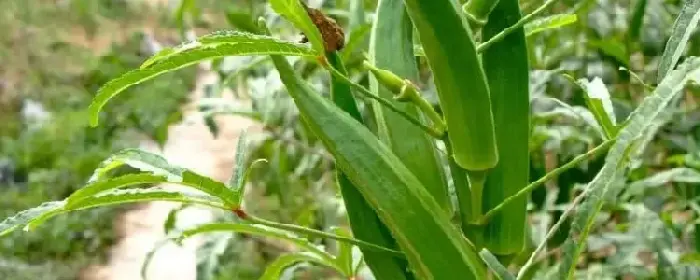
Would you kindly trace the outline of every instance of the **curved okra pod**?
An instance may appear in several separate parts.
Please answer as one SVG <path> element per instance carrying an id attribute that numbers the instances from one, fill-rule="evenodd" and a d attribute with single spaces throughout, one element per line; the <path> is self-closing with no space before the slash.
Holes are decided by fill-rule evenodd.
<path id="1" fill-rule="evenodd" d="M 407 10 L 418 31 L 428 63 L 432 70 L 442 111 L 446 120 L 449 140 L 452 144 L 454 161 L 462 168 L 472 171 L 485 171 L 497 165 L 498 158 L 489 93 L 489 89 L 472 34 L 462 16 L 458 14 L 456 5 L 451 1 L 421 0 L 405 0 Z"/>

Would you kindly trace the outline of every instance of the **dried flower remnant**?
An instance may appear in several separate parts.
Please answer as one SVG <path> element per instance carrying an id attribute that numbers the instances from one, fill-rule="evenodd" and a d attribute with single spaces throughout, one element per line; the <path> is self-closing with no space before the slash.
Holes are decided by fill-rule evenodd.
<path id="1" fill-rule="evenodd" d="M 344 33 L 341 27 L 337 24 L 335 20 L 323 14 L 320 10 L 308 7 L 305 3 L 301 2 L 315 26 L 318 28 L 321 33 L 324 44 L 325 51 L 330 52 L 341 50 L 344 46 L 345 40 Z M 308 38 L 305 35 L 300 42 L 304 43 L 308 42 Z"/>

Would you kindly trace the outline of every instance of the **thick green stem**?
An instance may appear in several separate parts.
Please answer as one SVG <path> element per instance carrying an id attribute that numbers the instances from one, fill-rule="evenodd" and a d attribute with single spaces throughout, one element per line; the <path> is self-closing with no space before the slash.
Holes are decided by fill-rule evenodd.
<path id="1" fill-rule="evenodd" d="M 412 103 L 416 105 L 425 115 L 425 116 L 431 120 L 433 127 L 438 133 L 443 134 L 446 130 L 446 125 L 441 115 L 436 112 L 432 104 L 420 95 L 421 94 L 415 93 L 411 99 Z"/>
<path id="2" fill-rule="evenodd" d="M 482 202 L 484 187 L 488 171 L 489 170 L 471 171 L 468 170 L 467 172 L 469 179 L 471 195 L 471 212 L 470 223 L 477 224 L 480 222 L 482 215 Z"/>
<path id="3" fill-rule="evenodd" d="M 447 135 L 445 135 L 442 140 L 446 148 L 448 164 L 451 177 L 458 200 L 458 214 L 460 218 L 460 224 L 463 228 L 467 225 L 471 215 L 471 191 L 469 187 L 469 182 L 465 170 L 456 163 L 451 155 L 452 153 L 452 149 L 451 144 Z"/>
<path id="4" fill-rule="evenodd" d="M 251 223 L 263 225 L 296 233 L 311 237 L 320 238 L 327 238 L 354 245 L 378 252 L 390 254 L 399 257 L 405 257 L 402 252 L 390 249 L 357 239 L 336 235 L 313 229 L 291 224 L 285 224 L 267 220 L 247 214 L 243 216 L 241 215 L 238 216 Z"/>

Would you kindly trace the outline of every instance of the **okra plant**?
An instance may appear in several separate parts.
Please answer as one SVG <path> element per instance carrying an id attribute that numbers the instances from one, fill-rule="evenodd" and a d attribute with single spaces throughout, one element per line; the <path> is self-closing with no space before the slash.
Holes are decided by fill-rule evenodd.
<path id="1" fill-rule="evenodd" d="M 342 51 L 347 45 L 344 31 L 330 17 L 298 0 L 270 0 L 271 8 L 303 33 L 303 43 L 279 40 L 261 17 L 245 31 L 220 31 L 160 52 L 135 69 L 103 85 L 89 108 L 92 126 L 97 126 L 101 109 L 124 89 L 199 62 L 230 56 L 269 56 L 308 129 L 317 137 L 334 158 L 337 169 L 335 180 L 344 201 L 350 223 L 350 231 L 337 230 L 333 233 L 261 219 L 241 206 L 250 167 L 244 164 L 246 147 L 240 144 L 234 177 L 222 183 L 169 163 L 161 156 L 138 150 L 126 150 L 103 161 L 87 184 L 63 201 L 49 202 L 22 212 L 0 223 L 0 232 L 6 233 L 16 228 L 32 229 L 57 214 L 116 204 L 158 200 L 195 204 L 228 211 L 237 222 L 204 224 L 173 236 L 178 241 L 196 234 L 218 231 L 240 232 L 283 239 L 297 245 L 303 252 L 284 254 L 267 269 L 262 279 L 278 279 L 284 268 L 302 261 L 328 267 L 350 280 L 358 273 L 349 246 L 357 246 L 376 279 L 529 279 L 549 239 L 566 220 L 573 219 L 567 242 L 561 246 L 562 260 L 550 276 L 554 279 L 573 279 L 578 257 L 605 201 L 621 192 L 616 180 L 627 172 L 628 164 L 654 131 L 654 123 L 687 84 L 700 80 L 700 60 L 689 57 L 676 67 L 692 30 L 700 17 L 698 1 L 689 1 L 678 18 L 660 65 L 659 82 L 625 121 L 617 122 L 607 93 L 593 82 L 578 81 L 586 95 L 587 105 L 604 140 L 602 144 L 530 183 L 531 92 L 529 79 L 531 70 L 527 36 L 572 21 L 568 15 L 542 16 L 556 0 L 549 0 L 525 16 L 517 0 L 470 0 L 463 3 L 447 0 L 378 0 L 370 33 L 369 48 L 362 58 L 362 72 L 370 77 L 369 87 L 354 81 L 345 67 L 349 56 Z M 529 193 L 549 180 L 590 157 L 608 152 L 599 174 L 579 194 L 534 250 L 528 247 L 527 205 Z M 328 95 L 314 89 L 294 69 L 287 57 L 308 57 L 330 76 Z M 428 86 L 419 73 L 421 61 L 426 61 L 437 93 L 437 103 L 432 103 L 423 92 Z M 176 183 L 197 190 L 197 194 L 149 187 L 152 183 Z M 332 253 L 313 244 L 311 239 L 336 239 L 340 249 Z M 140 171 L 126 174 L 116 172 L 125 165 Z M 367 125 L 365 115 L 371 115 L 375 125 Z M 525 262 L 512 261 L 525 254 Z"/>

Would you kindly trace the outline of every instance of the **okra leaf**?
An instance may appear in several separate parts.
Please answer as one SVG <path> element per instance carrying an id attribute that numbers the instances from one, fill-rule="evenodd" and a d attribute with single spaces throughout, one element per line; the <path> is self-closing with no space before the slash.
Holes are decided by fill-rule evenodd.
<path id="1" fill-rule="evenodd" d="M 155 175 L 151 173 L 140 173 L 138 174 L 129 174 L 111 179 L 93 182 L 77 190 L 66 199 L 66 208 L 70 208 L 78 202 L 84 199 L 89 199 L 95 195 L 107 191 L 139 184 L 146 184 L 163 183 L 168 181 L 166 176 L 160 175 Z"/>
<path id="2" fill-rule="evenodd" d="M 369 204 L 357 188 L 341 170 L 336 173 L 336 180 L 346 208 L 352 232 L 356 237 L 390 249 L 396 247 L 396 241 L 388 234 L 389 230 L 380 220 L 377 213 Z M 406 269 L 405 262 L 399 262 L 392 256 L 362 249 L 364 255 L 374 275 L 379 278 L 383 278 L 401 280 Z M 340 81 L 335 75 L 331 77 L 331 99 L 336 106 L 359 122 L 363 121 L 355 99 L 352 94 L 352 90 L 349 85 Z M 326 53 L 329 64 L 343 75 L 348 75 L 345 67 L 337 52 Z"/>
<path id="3" fill-rule="evenodd" d="M 100 88 L 89 107 L 90 122 L 93 127 L 97 125 L 101 108 L 111 99 L 129 87 L 151 79 L 159 75 L 185 67 L 209 59 L 228 56 L 242 56 L 275 54 L 289 56 L 313 56 L 315 51 L 301 44 L 283 41 L 268 36 L 256 35 L 239 32 L 227 32 L 214 33 L 210 35 L 204 36 L 195 41 L 185 43 L 180 46 L 163 50 L 149 59 L 138 69 L 130 71 L 107 83 Z"/>
<path id="4" fill-rule="evenodd" d="M 324 50 L 323 38 L 318 28 L 314 24 L 308 15 L 306 9 L 300 1 L 301 0 L 271 0 L 270 3 L 273 10 L 291 22 L 296 27 L 300 29 L 308 39 L 317 54 L 322 54 Z"/>
<path id="5" fill-rule="evenodd" d="M 236 160 L 233 174 L 229 180 L 228 187 L 238 191 L 242 191 L 242 186 L 244 179 L 244 174 L 246 169 L 245 165 L 248 154 L 247 151 L 247 135 L 245 130 L 242 130 L 239 136 L 236 148 Z"/>
<path id="6" fill-rule="evenodd" d="M 587 81 L 586 79 L 582 79 L 577 82 L 585 92 L 585 99 L 589 109 L 593 114 L 605 133 L 606 139 L 611 139 L 616 137 L 618 128 L 613 106 L 610 95 L 605 85 L 599 77 L 595 77 L 592 81 Z"/>
<path id="7" fill-rule="evenodd" d="M 336 258 L 336 262 L 338 267 L 342 269 L 344 275 L 349 276 L 353 276 L 353 266 L 352 245 L 346 242 L 337 241 L 338 251 Z M 350 231 L 342 228 L 336 228 L 332 231 L 338 236 L 351 237 Z"/>
<path id="8" fill-rule="evenodd" d="M 596 217 L 606 200 L 617 195 L 624 184 L 616 184 L 617 179 L 627 170 L 631 151 L 635 149 L 639 140 L 643 138 L 646 129 L 652 125 L 676 94 L 682 91 L 689 80 L 700 81 L 700 59 L 696 58 L 687 59 L 677 70 L 672 70 L 651 95 L 647 96 L 635 111 L 630 115 L 628 124 L 619 131 L 616 142 L 611 148 L 600 171 L 585 189 L 585 200 L 577 209 L 569 234 L 569 237 L 562 247 L 564 252 L 562 261 L 559 265 L 559 279 L 572 279 L 575 271 L 577 261 L 584 248 L 589 233 Z"/>
<path id="9" fill-rule="evenodd" d="M 253 15 L 243 12 L 231 11 L 227 11 L 225 15 L 228 23 L 235 28 L 242 31 L 249 32 L 256 32 L 258 28 L 256 24 L 253 19 L 254 19 Z"/>
<path id="10" fill-rule="evenodd" d="M 313 244 L 308 240 L 298 236 L 290 232 L 263 225 L 255 224 L 233 223 L 210 223 L 208 224 L 200 225 L 183 231 L 181 236 L 177 239 L 182 240 L 193 236 L 199 234 L 217 232 L 222 232 L 243 233 L 274 238 L 290 242 L 299 248 L 309 252 L 315 255 L 315 257 L 329 264 L 333 264 L 334 260 L 333 256 L 326 252 L 319 246 Z"/>
<path id="11" fill-rule="evenodd" d="M 312 254 L 302 252 L 298 253 L 290 253 L 279 256 L 278 258 L 267 266 L 264 273 L 258 280 L 277 280 L 282 279 L 282 275 L 285 270 L 296 264 L 304 262 L 315 263 L 320 264 L 326 266 L 332 266 L 332 265 Z"/>
<path id="12" fill-rule="evenodd" d="M 548 30 L 560 28 L 567 25 L 575 23 L 578 19 L 577 14 L 556 14 L 534 20 L 528 23 L 524 26 L 525 32 L 526 37 Z"/>
<path id="13" fill-rule="evenodd" d="M 45 219 L 61 212 L 65 203 L 64 201 L 54 201 L 52 202 L 46 202 L 36 207 L 22 211 L 11 217 L 5 219 L 4 221 L 0 222 L 0 237 L 1 237 L 11 232 L 20 226 L 24 227 L 25 232 L 31 229 L 28 225 L 33 221 L 41 219 Z"/>
<path id="14" fill-rule="evenodd" d="M 153 189 L 140 189 L 115 189 L 107 192 L 101 193 L 88 199 L 84 199 L 73 204 L 70 208 L 66 208 L 67 211 L 82 210 L 98 207 L 120 204 L 153 201 L 163 201 L 178 202 L 192 204 L 205 205 L 211 207 L 221 209 L 225 207 L 213 197 L 189 194 L 183 192 L 164 190 L 159 188 Z"/>
<path id="15" fill-rule="evenodd" d="M 672 28 L 672 33 L 665 47 L 658 69 L 657 81 L 662 81 L 669 72 L 675 67 L 686 48 L 689 39 L 700 22 L 700 0 L 686 0 L 680 13 L 676 19 Z"/>
<path id="16" fill-rule="evenodd" d="M 444 170 L 441 165 L 434 138 L 408 121 L 402 116 L 388 109 L 377 102 L 373 102 L 372 106 L 377 126 L 377 132 L 379 139 L 391 149 L 428 190 L 445 211 L 450 211 L 451 207 L 447 190 L 447 182 Z M 413 25 L 405 10 L 405 3 L 401 0 L 384 0 L 377 5 L 376 19 L 373 26 L 370 41 L 369 59 L 374 66 L 391 72 L 402 79 L 413 81 L 419 81 L 418 67 L 413 52 Z M 374 94 L 390 101 L 395 106 L 410 116 L 420 119 L 428 119 L 413 102 L 399 102 L 394 99 L 395 93 L 373 75 L 370 79 L 371 90 Z"/>
<path id="17" fill-rule="evenodd" d="M 482 249 L 479 254 L 482 259 L 495 275 L 501 280 L 514 280 L 516 279 L 507 269 L 491 252 L 486 249 Z"/>
<path id="18" fill-rule="evenodd" d="M 219 208 L 224 208 L 221 204 L 209 197 L 203 196 L 198 196 L 172 191 L 166 191 L 159 189 L 115 189 L 92 196 L 88 199 L 84 199 L 73 202 L 69 208 L 66 201 L 56 201 L 44 203 L 37 207 L 20 212 L 14 216 L 6 219 L 0 223 L 0 236 L 7 234 L 14 230 L 18 227 L 23 226 L 25 231 L 29 231 L 42 224 L 55 215 L 72 211 L 83 210 L 103 206 L 128 203 L 151 201 L 168 201 L 204 205 Z M 120 182 L 128 185 L 129 182 L 120 178 L 115 178 Z"/>
<path id="19" fill-rule="evenodd" d="M 625 189 L 625 193 L 622 197 L 627 196 L 627 197 L 636 195 L 643 194 L 646 189 L 659 187 L 671 183 L 681 183 L 700 184 L 700 171 L 690 168 L 673 168 L 673 169 L 662 171 L 644 179 L 633 182 Z"/>
<path id="20" fill-rule="evenodd" d="M 93 179 L 102 177 L 109 170 L 125 165 L 138 169 L 145 172 L 150 172 L 156 175 L 167 177 L 167 182 L 178 184 L 190 187 L 218 198 L 226 205 L 231 208 L 235 208 L 239 206 L 240 200 L 240 195 L 239 191 L 228 188 L 224 183 L 216 181 L 208 177 L 196 173 L 190 170 L 170 164 L 166 159 L 159 155 L 136 149 L 126 149 L 113 155 L 102 163 L 93 175 Z M 77 198 L 82 198 L 93 193 L 88 190 L 84 195 L 79 189 Z"/>
<path id="21" fill-rule="evenodd" d="M 588 43 L 591 47 L 599 49 L 602 52 L 607 55 L 616 58 L 617 62 L 621 64 L 625 67 L 629 67 L 630 62 L 629 51 L 626 45 L 622 42 L 616 39 L 610 38 L 603 39 L 591 39 Z"/>

